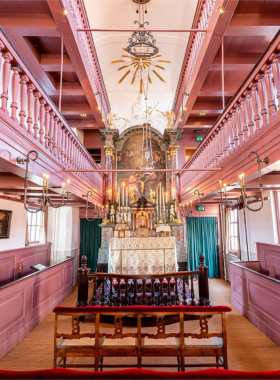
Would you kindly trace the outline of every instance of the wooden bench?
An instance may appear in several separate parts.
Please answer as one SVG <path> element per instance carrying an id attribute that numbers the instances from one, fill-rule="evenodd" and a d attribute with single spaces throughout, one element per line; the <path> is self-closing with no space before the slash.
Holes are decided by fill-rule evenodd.
<path id="1" fill-rule="evenodd" d="M 76 307 L 58 307 L 54 308 L 55 318 L 54 347 L 54 368 L 61 367 L 66 368 L 92 367 L 97 371 L 105 367 L 176 367 L 180 370 L 184 371 L 186 367 L 218 367 L 228 368 L 227 353 L 226 322 L 225 313 L 232 310 L 226 306 L 174 306 L 168 307 L 139 306 L 113 307 L 100 306 Z M 142 359 L 146 357 L 173 357 L 177 359 L 177 364 L 143 364 Z M 142 330 L 142 318 L 151 316 L 155 317 L 157 322 L 157 333 L 148 333 Z M 129 357 L 137 359 L 135 364 L 128 365 L 118 364 L 104 364 L 104 357 Z M 68 316 L 72 329 L 71 333 L 58 331 L 58 316 Z M 132 331 L 126 332 L 122 323 L 123 317 L 134 316 L 137 320 L 137 327 Z M 180 322 L 172 327 L 178 329 L 174 332 L 167 332 L 165 320 L 168 316 L 178 314 Z M 106 330 L 106 326 L 100 323 L 101 316 L 112 316 L 114 320 L 114 334 L 109 334 Z M 196 317 L 201 332 L 188 331 L 188 322 L 184 322 L 186 315 Z M 214 331 L 210 333 L 208 325 L 214 315 L 218 315 L 220 319 L 220 331 Z M 89 324 L 83 324 L 82 328 L 88 331 L 81 332 L 79 317 L 95 315 L 95 325 Z M 197 362 L 185 363 L 185 357 L 191 358 L 198 357 L 215 357 L 215 362 Z M 67 363 L 67 359 L 71 357 L 86 357 L 94 359 L 86 363 Z"/>

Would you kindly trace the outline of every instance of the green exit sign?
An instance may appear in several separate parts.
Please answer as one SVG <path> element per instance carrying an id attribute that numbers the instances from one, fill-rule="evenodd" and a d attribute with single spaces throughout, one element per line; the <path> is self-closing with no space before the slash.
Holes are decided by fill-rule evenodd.
<path id="1" fill-rule="evenodd" d="M 202 206 L 197 206 L 197 211 L 205 211 L 205 206 L 201 205 Z"/>
<path id="2" fill-rule="evenodd" d="M 196 136 L 196 141 L 199 142 L 203 141 L 203 137 L 199 136 L 197 138 Z"/>

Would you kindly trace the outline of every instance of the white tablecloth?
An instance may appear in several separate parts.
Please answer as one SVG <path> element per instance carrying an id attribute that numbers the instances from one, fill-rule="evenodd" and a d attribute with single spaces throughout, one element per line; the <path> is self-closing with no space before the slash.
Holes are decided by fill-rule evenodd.
<path id="1" fill-rule="evenodd" d="M 110 246 L 108 268 L 109 273 L 124 274 L 158 274 L 174 272 L 178 270 L 177 262 L 175 237 L 151 237 L 149 238 L 112 238 L 110 241 Z"/>

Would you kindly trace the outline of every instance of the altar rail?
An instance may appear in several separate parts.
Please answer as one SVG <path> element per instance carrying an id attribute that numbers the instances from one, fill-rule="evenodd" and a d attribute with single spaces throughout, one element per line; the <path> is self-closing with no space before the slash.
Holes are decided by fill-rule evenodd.
<path id="1" fill-rule="evenodd" d="M 23 139 L 31 140 L 33 146 L 42 152 L 47 151 L 51 156 L 52 160 L 56 159 L 63 168 L 88 169 L 100 169 L 90 155 L 56 107 L 40 85 L 31 71 L 10 41 L 0 26 L 0 52 L 3 59 L 0 59 L 0 71 L 2 75 L 0 79 L 1 87 L 1 99 L 0 118 L 5 122 L 10 121 L 11 124 L 16 125 L 16 133 Z M 103 180 L 103 173 L 78 173 L 72 174 L 83 179 L 100 191 L 102 190 Z"/>
<path id="2" fill-rule="evenodd" d="M 169 273 L 157 274 L 129 275 L 109 273 L 90 273 L 90 268 L 87 268 L 87 257 L 82 255 L 82 267 L 78 269 L 78 297 L 77 306 L 82 307 L 87 306 L 90 302 L 90 305 L 105 305 L 105 293 L 106 281 L 109 280 L 109 289 L 108 306 L 130 306 L 135 305 L 158 306 L 168 306 L 179 305 L 178 280 L 183 281 L 183 292 L 182 290 L 183 305 L 195 305 L 193 284 L 195 276 L 198 276 L 199 298 L 199 306 L 208 306 L 212 304 L 209 298 L 208 267 L 204 265 L 204 255 L 200 254 L 199 259 L 201 264 L 197 267 L 197 271 L 189 271 Z M 89 303 L 88 301 L 88 282 L 91 277 L 93 281 L 93 295 Z M 190 281 L 190 302 L 188 302 L 186 285 L 189 285 Z M 100 300 L 97 299 L 97 290 L 101 285 L 101 291 Z M 117 296 L 113 295 L 113 286 L 116 285 L 117 291 Z M 147 298 L 147 286 L 150 286 L 149 293 L 151 294 Z M 171 283 L 174 287 L 171 295 Z M 149 285 L 146 284 L 149 279 Z M 116 284 L 113 284 L 115 280 Z"/>
<path id="3" fill-rule="evenodd" d="M 263 130 L 274 118 L 280 114 L 279 108 L 280 94 L 280 69 L 279 65 L 280 55 L 280 33 L 278 33 L 236 94 L 231 100 L 210 131 L 183 168 L 188 169 L 222 167 L 224 160 L 238 150 L 241 145 L 249 143 L 252 138 Z M 209 175 L 209 171 L 197 173 L 195 172 L 186 172 L 181 175 L 181 181 L 183 181 L 185 187 L 189 189 L 194 182 Z"/>

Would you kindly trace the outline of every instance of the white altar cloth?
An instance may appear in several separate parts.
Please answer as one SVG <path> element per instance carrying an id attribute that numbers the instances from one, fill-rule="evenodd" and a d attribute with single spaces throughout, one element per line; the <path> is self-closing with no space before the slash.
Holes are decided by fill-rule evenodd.
<path id="1" fill-rule="evenodd" d="M 124 274 L 158 274 L 174 272 L 178 270 L 176 251 L 176 243 L 174 237 L 164 237 L 162 238 L 154 237 L 148 238 L 113 238 L 110 240 L 110 244 L 108 268 L 109 273 Z"/>

